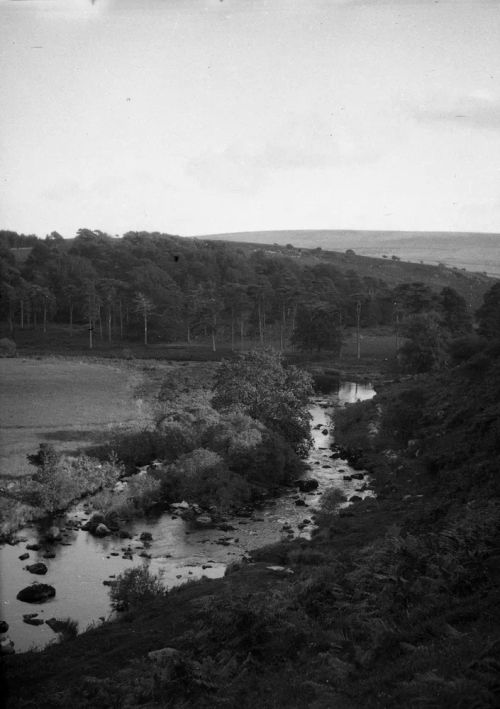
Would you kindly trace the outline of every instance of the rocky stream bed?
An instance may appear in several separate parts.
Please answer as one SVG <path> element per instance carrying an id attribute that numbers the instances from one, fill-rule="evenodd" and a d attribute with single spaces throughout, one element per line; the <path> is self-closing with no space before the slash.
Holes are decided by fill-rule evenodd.
<path id="1" fill-rule="evenodd" d="M 372 495 L 367 476 L 363 471 L 355 471 L 332 450 L 334 440 L 331 416 L 336 406 L 374 396 L 372 385 L 344 382 L 337 393 L 311 399 L 313 447 L 308 458 L 308 473 L 294 487 L 284 488 L 279 496 L 266 501 L 257 508 L 241 510 L 239 514 L 214 525 L 201 510 L 189 508 L 181 501 L 159 516 L 135 520 L 118 534 L 97 536 L 83 529 L 89 517 L 89 505 L 83 501 L 63 515 L 39 524 L 30 525 L 19 532 L 13 543 L 0 546 L 0 566 L 2 574 L 0 631 L 3 652 L 23 652 L 32 648 L 41 648 L 58 638 L 59 619 L 70 618 L 78 623 L 79 631 L 110 617 L 109 587 L 118 574 L 134 565 L 146 563 L 152 572 L 160 574 L 167 588 L 204 576 L 213 578 L 223 576 L 228 565 L 246 557 L 252 550 L 280 540 L 300 536 L 308 538 L 314 525 L 314 514 L 325 490 L 334 487 L 342 491 L 347 499 Z M 41 586 L 23 594 L 19 593 L 34 584 Z M 36 590 L 42 593 L 37 599 Z"/>

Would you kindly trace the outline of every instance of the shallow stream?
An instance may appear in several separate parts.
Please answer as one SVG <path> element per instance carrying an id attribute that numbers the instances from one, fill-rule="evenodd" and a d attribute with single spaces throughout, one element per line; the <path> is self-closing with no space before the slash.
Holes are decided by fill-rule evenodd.
<path id="1" fill-rule="evenodd" d="M 42 531 L 38 525 L 29 526 L 18 532 L 19 544 L 0 546 L 2 617 L 9 625 L 8 636 L 13 641 L 16 652 L 42 647 L 58 638 L 46 623 L 35 626 L 23 622 L 23 614 L 34 613 L 42 620 L 69 618 L 78 621 L 80 632 L 110 615 L 109 588 L 103 583 L 136 564 L 147 563 L 152 573 L 161 573 L 165 586 L 170 587 L 204 576 L 222 577 L 228 564 L 241 558 L 253 549 L 294 536 L 310 537 L 314 509 L 319 506 L 322 493 L 328 488 L 337 487 L 349 497 L 354 494 L 362 497 L 373 494 L 369 489 L 361 491 L 363 480 L 345 480 L 354 472 L 344 460 L 332 458 L 331 446 L 333 442 L 331 415 L 335 407 L 372 397 L 375 393 L 370 384 L 344 382 L 337 393 L 313 398 L 310 409 L 313 418 L 311 425 L 314 444 L 308 459 L 309 469 L 305 477 L 315 478 L 320 485 L 312 493 L 299 493 L 296 488 L 286 490 L 280 497 L 267 501 L 248 517 L 229 518 L 227 522 L 233 529 L 223 532 L 217 529 L 193 528 L 190 524 L 168 512 L 154 519 L 137 520 L 126 527 L 133 539 L 97 538 L 78 528 L 88 515 L 82 504 L 76 506 L 65 515 L 52 521 L 63 531 L 62 541 L 57 543 L 40 542 Z M 42 604 L 34 604 L 18 601 L 15 594 L 34 581 L 49 584 L 56 588 L 56 597 Z M 45 562 L 49 570 L 45 576 L 34 576 L 24 567 L 39 561 Z M 144 531 L 152 535 L 152 542 L 141 542 L 139 538 Z M 41 543 L 40 551 L 27 550 L 26 545 Z M 30 558 L 20 561 L 19 556 L 27 553 Z M 303 500 L 305 505 L 296 505 L 297 500 Z M 48 551 L 54 558 L 45 558 Z"/>

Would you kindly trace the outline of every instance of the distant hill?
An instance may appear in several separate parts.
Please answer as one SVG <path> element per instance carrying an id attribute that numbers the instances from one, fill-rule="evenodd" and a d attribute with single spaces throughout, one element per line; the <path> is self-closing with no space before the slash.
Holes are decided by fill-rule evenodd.
<path id="1" fill-rule="evenodd" d="M 420 262 L 436 265 L 441 263 L 449 267 L 464 268 L 470 271 L 483 272 L 494 277 L 500 277 L 500 234 L 464 232 L 369 231 L 351 230 L 290 230 L 288 231 L 262 231 L 204 235 L 197 238 L 263 244 L 291 245 L 301 248 L 313 249 L 319 247 L 326 250 L 343 251 L 351 248 L 361 255 L 390 258 L 394 255 L 405 261 Z"/>

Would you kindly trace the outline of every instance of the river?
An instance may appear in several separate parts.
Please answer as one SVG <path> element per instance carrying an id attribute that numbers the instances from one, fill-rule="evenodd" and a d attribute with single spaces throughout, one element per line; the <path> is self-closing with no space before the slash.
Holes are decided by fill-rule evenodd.
<path id="1" fill-rule="evenodd" d="M 225 532 L 215 529 L 195 529 L 190 524 L 168 512 L 155 519 L 137 520 L 126 527 L 133 539 L 119 539 L 115 537 L 96 538 L 79 528 L 87 514 L 82 504 L 76 506 L 65 515 L 53 521 L 63 532 L 62 542 L 54 544 L 43 543 L 40 551 L 26 550 L 26 545 L 40 542 L 40 528 L 35 523 L 18 532 L 19 544 L 0 546 L 2 617 L 9 625 L 8 636 L 14 643 L 16 653 L 43 647 L 58 637 L 46 623 L 35 626 L 23 622 L 23 614 L 36 613 L 41 620 L 69 618 L 78 621 L 80 631 L 109 617 L 111 611 L 107 586 L 102 583 L 134 565 L 147 563 L 152 572 L 161 574 L 167 588 L 204 576 L 215 578 L 223 575 L 228 564 L 242 558 L 251 550 L 293 536 L 309 537 L 312 526 L 312 516 L 326 488 L 337 487 L 349 497 L 354 494 L 362 497 L 373 494 L 370 490 L 359 491 L 364 481 L 344 479 L 354 472 L 343 459 L 332 459 L 331 446 L 333 442 L 331 414 L 337 406 L 373 397 L 374 391 L 370 384 L 344 382 L 337 393 L 312 398 L 310 410 L 313 417 L 311 427 L 314 443 L 308 458 L 309 470 L 305 477 L 314 477 L 320 485 L 314 492 L 305 494 L 289 489 L 276 499 L 268 500 L 248 517 L 237 517 L 226 520 L 233 529 Z M 42 604 L 29 604 L 16 600 L 17 591 L 34 581 L 50 584 L 56 588 L 56 597 Z M 49 569 L 45 576 L 35 576 L 26 570 L 25 565 L 43 561 Z M 139 538 L 141 532 L 149 532 L 153 538 L 151 543 L 142 543 Z M 21 561 L 18 557 L 29 552 L 29 559 Z M 54 558 L 43 557 L 48 551 L 55 554 Z M 131 552 L 131 558 L 123 558 L 124 551 Z M 295 504 L 299 498 L 305 502 L 304 506 Z"/>

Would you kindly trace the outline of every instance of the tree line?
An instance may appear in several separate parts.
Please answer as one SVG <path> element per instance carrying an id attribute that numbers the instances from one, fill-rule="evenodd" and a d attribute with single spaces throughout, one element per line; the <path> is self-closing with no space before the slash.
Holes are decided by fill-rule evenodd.
<path id="1" fill-rule="evenodd" d="M 424 283 L 405 283 L 391 287 L 380 278 L 361 276 L 353 268 L 344 272 L 328 261 L 304 262 L 286 255 L 257 248 L 250 251 L 234 244 L 183 238 L 156 232 L 128 232 L 121 237 L 113 237 L 101 231 L 81 228 L 74 239 L 65 239 L 55 231 L 44 238 L 0 230 L 0 264 L 1 316 L 11 333 L 28 328 L 46 331 L 49 322 L 67 324 L 70 333 L 88 329 L 91 345 L 94 338 L 115 342 L 141 338 L 145 344 L 157 341 L 211 342 L 214 351 L 219 343 L 230 344 L 233 349 L 243 349 L 250 344 L 271 345 L 283 350 L 291 344 L 305 351 L 340 350 L 343 330 L 382 326 L 393 326 L 402 343 L 425 333 L 431 340 L 434 329 L 440 336 L 429 346 L 439 348 L 443 332 L 455 336 L 469 332 L 473 321 L 464 299 L 449 286 L 437 293 Z"/>

